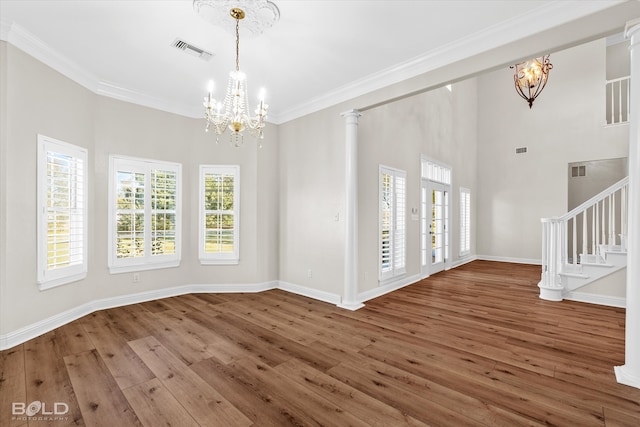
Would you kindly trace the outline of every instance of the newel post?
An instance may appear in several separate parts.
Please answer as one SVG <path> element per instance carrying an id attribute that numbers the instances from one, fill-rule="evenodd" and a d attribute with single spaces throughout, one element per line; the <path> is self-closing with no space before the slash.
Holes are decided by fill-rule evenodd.
<path id="1" fill-rule="evenodd" d="M 562 301 L 563 286 L 561 282 L 560 273 L 562 247 L 561 240 L 563 236 L 562 231 L 562 226 L 563 222 L 554 218 L 541 218 L 542 226 L 542 267 L 541 280 L 538 285 L 540 289 L 540 298 L 545 300 L 556 301 Z"/>
<path id="2" fill-rule="evenodd" d="M 615 367 L 616 380 L 620 383 L 635 387 L 640 389 L 640 264 L 638 260 L 640 256 L 640 18 L 627 23 L 625 31 L 625 36 L 630 39 L 630 61 L 631 67 L 630 82 L 629 141 L 629 161 L 628 165 L 629 173 L 628 196 L 627 261 L 626 311 L 625 350 L 625 365 Z"/>
<path id="3" fill-rule="evenodd" d="M 357 166 L 358 162 L 358 120 L 361 114 L 358 110 L 349 110 L 341 115 L 346 118 L 345 151 L 345 237 L 344 288 L 341 303 L 337 306 L 350 310 L 357 310 L 365 305 L 357 300 L 358 282 L 358 174 Z"/>

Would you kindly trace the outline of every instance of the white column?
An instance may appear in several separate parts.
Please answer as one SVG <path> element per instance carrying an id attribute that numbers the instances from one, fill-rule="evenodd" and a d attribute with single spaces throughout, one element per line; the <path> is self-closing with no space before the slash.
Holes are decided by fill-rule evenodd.
<path id="1" fill-rule="evenodd" d="M 358 175 L 357 167 L 358 163 L 358 120 L 362 113 L 356 110 L 349 110 L 341 115 L 346 118 L 345 163 L 345 236 L 344 283 L 344 288 L 341 303 L 337 306 L 351 310 L 357 310 L 365 305 L 357 300 L 358 282 Z"/>
<path id="2" fill-rule="evenodd" d="M 640 215 L 640 112 L 640 19 L 636 19 L 627 23 L 625 34 L 630 40 L 631 72 L 630 98 L 631 100 L 629 122 L 629 165 L 628 217 L 626 310 L 625 353 L 625 365 L 615 367 L 616 380 L 620 383 L 635 387 L 640 389 L 640 262 Z"/>

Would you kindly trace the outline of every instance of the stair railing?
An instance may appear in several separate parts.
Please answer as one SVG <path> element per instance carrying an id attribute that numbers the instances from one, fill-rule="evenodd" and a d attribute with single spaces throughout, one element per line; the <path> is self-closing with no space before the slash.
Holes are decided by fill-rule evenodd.
<path id="1" fill-rule="evenodd" d="M 615 125 L 629 122 L 630 104 L 630 76 L 624 77 L 606 81 L 606 125 Z"/>
<path id="2" fill-rule="evenodd" d="M 542 218 L 542 267 L 541 280 L 538 285 L 540 289 L 540 298 L 555 301 L 561 301 L 564 287 L 561 278 L 562 273 L 580 273 L 582 263 L 604 263 L 602 251 L 607 250 L 615 250 L 626 251 L 628 176 L 562 216 L 550 218 Z"/>

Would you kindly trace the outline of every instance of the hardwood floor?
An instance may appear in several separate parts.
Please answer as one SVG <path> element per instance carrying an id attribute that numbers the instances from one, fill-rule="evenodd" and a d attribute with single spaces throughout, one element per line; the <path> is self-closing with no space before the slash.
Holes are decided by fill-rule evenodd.
<path id="1" fill-rule="evenodd" d="M 640 426 L 640 390 L 616 383 L 612 367 L 624 363 L 624 310 L 566 301 L 557 304 L 537 298 L 540 267 L 476 261 L 368 302 L 365 308 L 354 312 L 281 291 L 246 294 L 188 295 L 97 312 L 0 354 L 0 426 L 9 426 L 284 426 L 293 425 L 358 426 L 478 426 Z M 12 416 L 12 403 L 42 401 L 48 414 L 57 407 L 59 414 L 43 415 L 43 409 L 31 420 L 24 415 Z"/>

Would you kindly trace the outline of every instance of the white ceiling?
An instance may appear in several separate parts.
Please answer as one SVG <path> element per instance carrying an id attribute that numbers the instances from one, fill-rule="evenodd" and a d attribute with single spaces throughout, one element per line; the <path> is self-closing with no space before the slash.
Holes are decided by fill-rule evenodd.
<path id="1" fill-rule="evenodd" d="M 240 24 L 240 66 L 247 73 L 251 102 L 265 86 L 270 107 L 269 121 L 279 123 L 472 55 L 616 5 L 620 1 L 528 1 L 522 0 L 420 1 L 274 0 L 280 10 L 281 19 L 273 27 L 257 38 L 243 38 Z M 97 93 L 193 117 L 201 117 L 201 103 L 210 79 L 215 80 L 218 96 L 226 86 L 228 73 L 235 67 L 235 41 L 233 35 L 206 22 L 193 11 L 192 0 L 106 0 L 62 1 L 0 0 L 1 38 L 19 47 Z M 171 47 L 176 37 L 215 54 L 208 62 Z M 229 26 L 236 25 L 230 17 Z"/>

